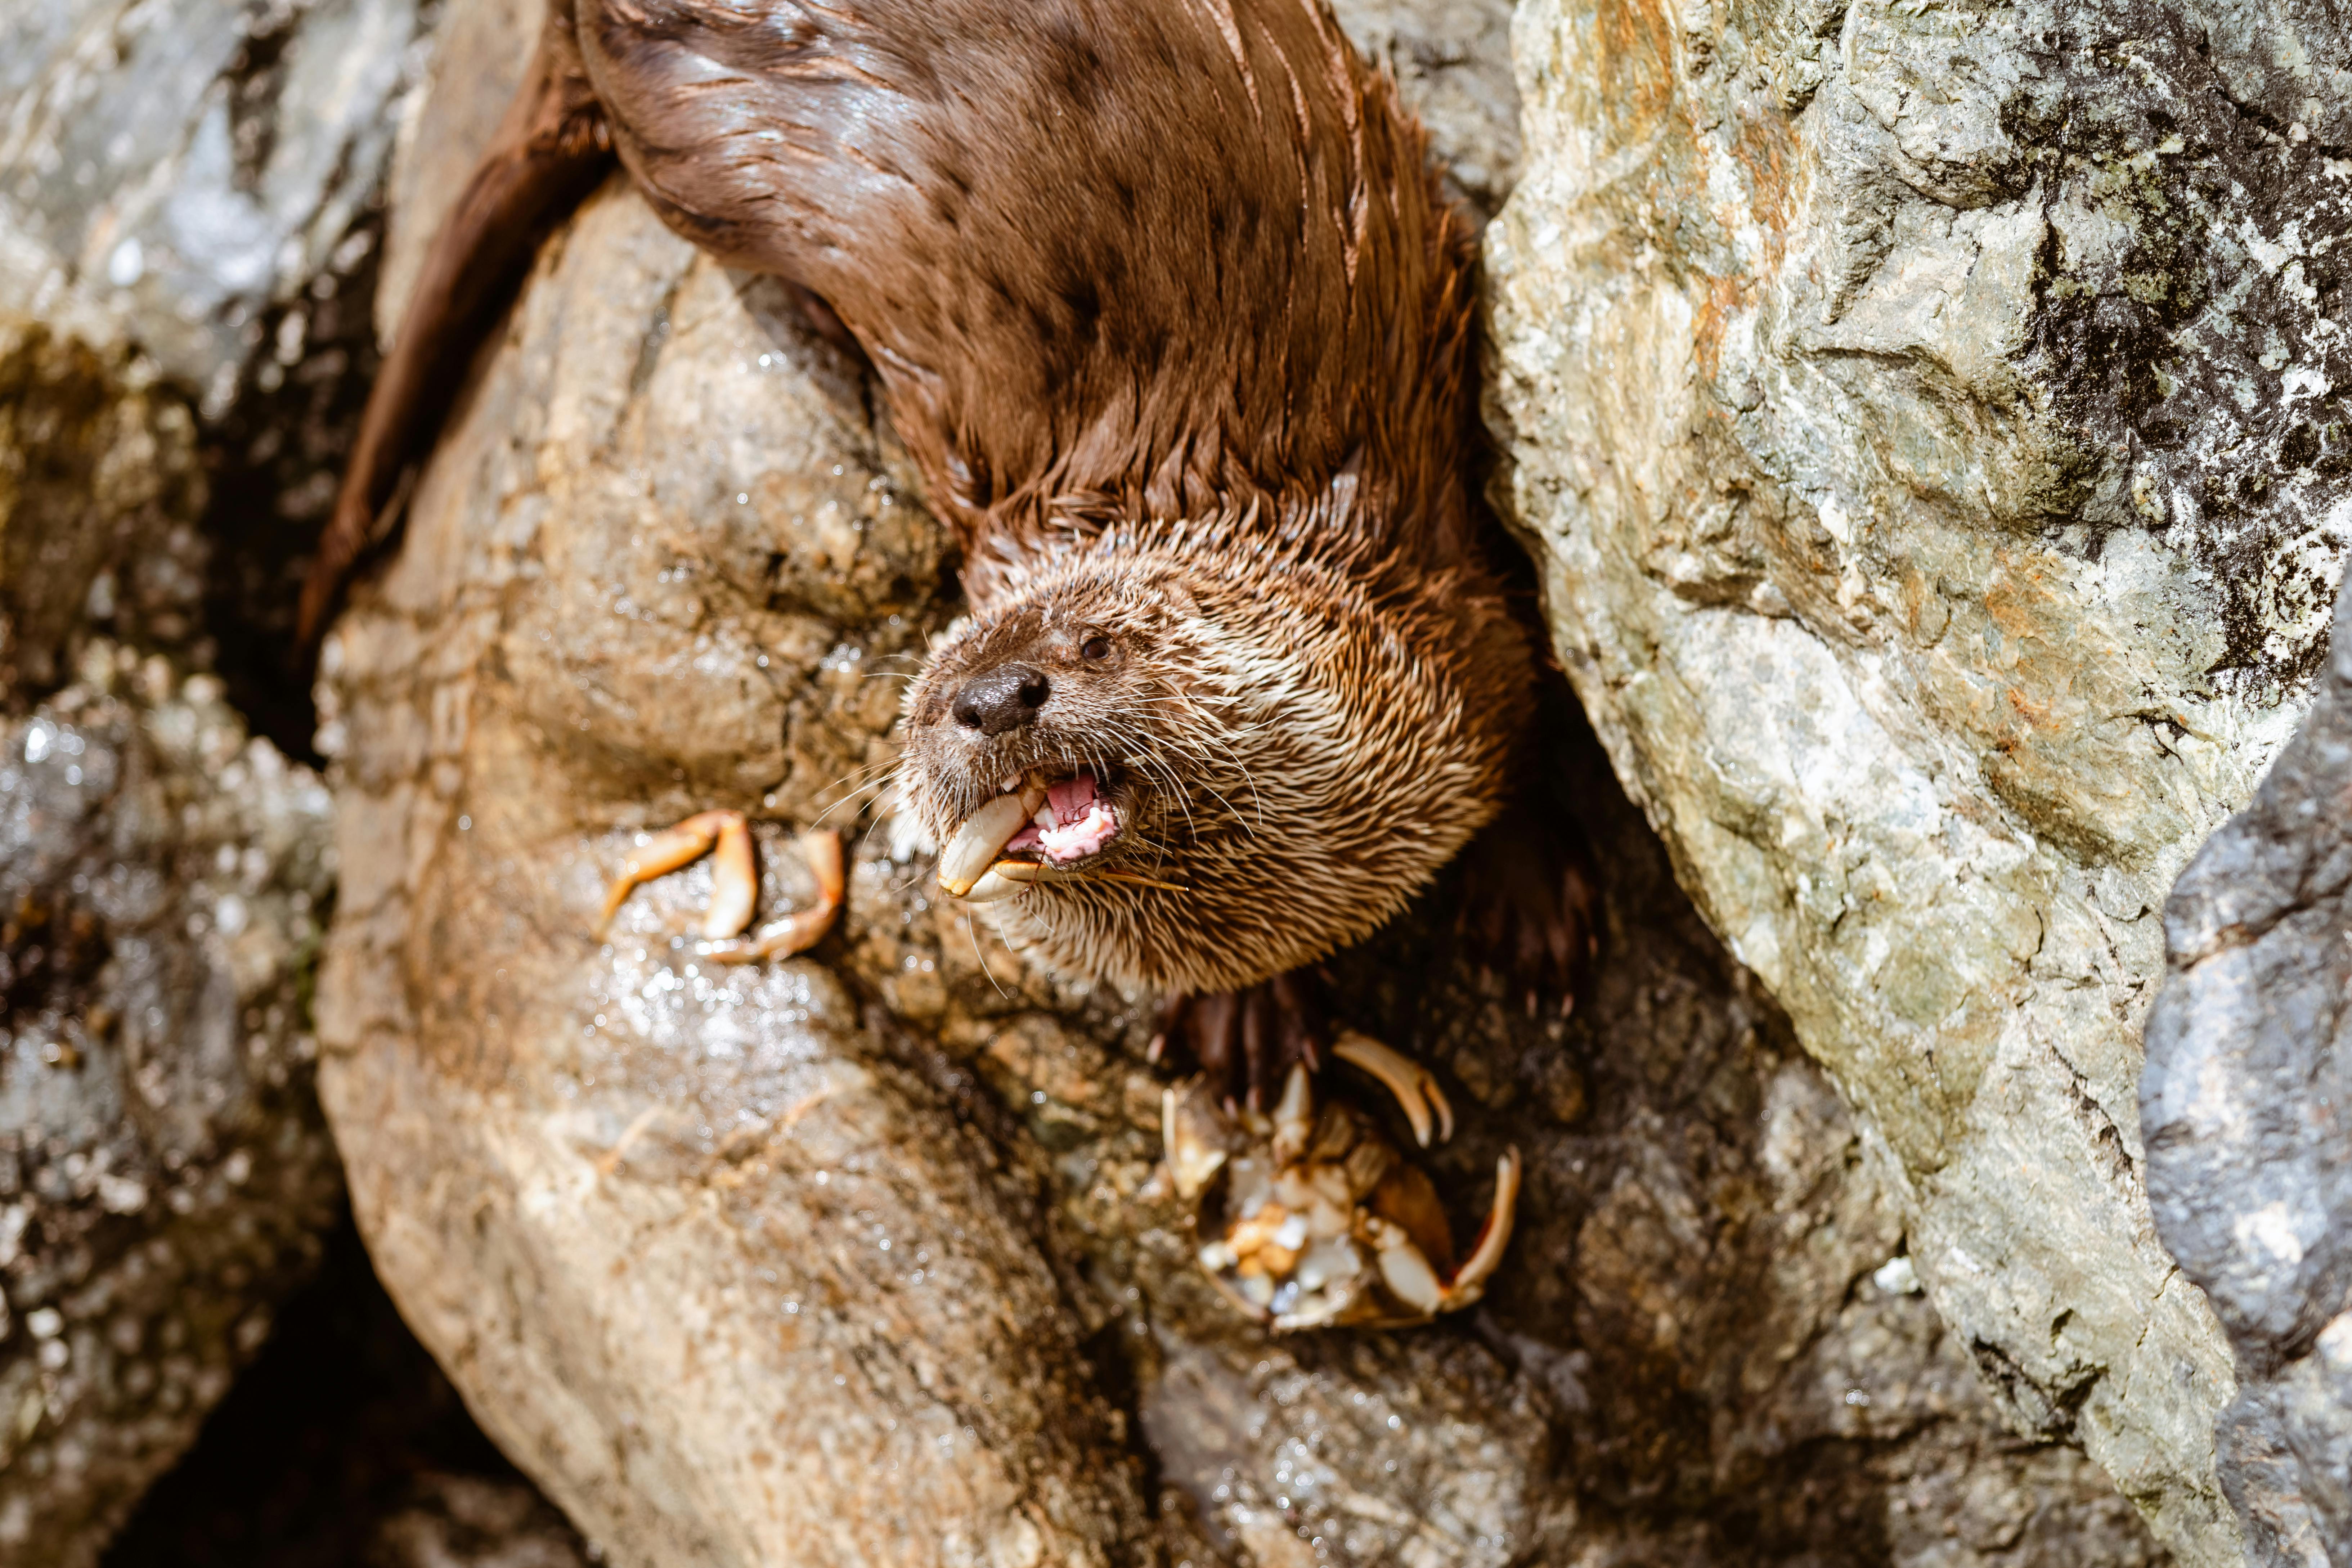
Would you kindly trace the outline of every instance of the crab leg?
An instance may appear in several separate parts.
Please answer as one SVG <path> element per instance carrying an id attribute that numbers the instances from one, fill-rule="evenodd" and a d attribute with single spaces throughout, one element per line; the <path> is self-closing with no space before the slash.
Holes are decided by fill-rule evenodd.
<path id="1" fill-rule="evenodd" d="M 1314 1129 L 1315 1110 L 1307 1069 L 1303 1063 L 1293 1063 L 1286 1079 L 1284 1094 L 1273 1112 L 1273 1147 L 1277 1162 L 1286 1165 L 1302 1157 Z"/>
<path id="2" fill-rule="evenodd" d="M 1482 1297 L 1486 1283 L 1499 1265 L 1513 1230 L 1516 1201 L 1520 1183 L 1520 1162 L 1517 1148 L 1508 1148 L 1497 1161 L 1496 1190 L 1490 1212 L 1470 1257 L 1462 1264 L 1442 1293 L 1440 1311 L 1448 1311 L 1470 1305 Z"/>
<path id="3" fill-rule="evenodd" d="M 1391 1091 L 1411 1123 L 1419 1146 L 1426 1149 L 1432 1142 L 1433 1121 L 1440 1139 L 1450 1139 L 1454 1129 L 1454 1114 L 1441 1088 L 1427 1069 L 1388 1046 L 1350 1029 L 1342 1033 L 1331 1047 L 1334 1055 L 1372 1075 Z"/>
<path id="4" fill-rule="evenodd" d="M 845 891 L 844 856 L 838 833 L 821 829 L 802 835 L 793 846 L 811 868 L 817 884 L 817 902 L 810 909 L 795 911 L 766 925 L 744 942 L 724 945 L 708 944 L 704 952 L 716 962 L 733 964 L 791 956 L 808 950 L 825 936 L 836 920 Z"/>
<path id="5" fill-rule="evenodd" d="M 1197 1196 L 1230 1158 L 1227 1149 L 1199 1134 L 1203 1119 L 1186 1110 L 1177 1087 L 1163 1089 L 1161 1112 L 1163 1149 L 1171 1184 L 1179 1196 L 1188 1201 Z M 1182 1090 L 1184 1097 L 1198 1092 L 1197 1079 Z"/>
<path id="6" fill-rule="evenodd" d="M 666 830 L 649 836 L 635 849 L 610 887 L 596 929 L 600 933 L 635 887 L 685 866 L 715 848 L 714 891 L 699 934 L 709 938 L 733 937 L 741 931 L 751 920 L 756 900 L 757 875 L 751 837 L 743 813 L 715 809 L 698 814 Z"/>

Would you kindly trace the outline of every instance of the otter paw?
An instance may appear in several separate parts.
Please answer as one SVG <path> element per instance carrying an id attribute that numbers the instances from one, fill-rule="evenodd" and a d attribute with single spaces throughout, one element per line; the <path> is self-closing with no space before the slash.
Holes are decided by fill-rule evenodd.
<path id="1" fill-rule="evenodd" d="M 1599 951 L 1600 900 L 1592 858 L 1580 832 L 1559 816 L 1521 804 L 1510 807 L 1478 837 L 1466 855 L 1466 881 L 1456 931 L 1475 963 L 1501 978 L 1514 999 L 1523 1003 L 1531 1017 L 1549 1003 L 1566 1016 L 1587 991 Z"/>
<path id="2" fill-rule="evenodd" d="M 685 867 L 707 853 L 715 855 L 713 893 L 700 928 L 701 955 L 729 964 L 797 954 L 814 945 L 830 929 L 838 913 L 845 888 L 845 867 L 839 836 L 829 830 L 814 830 L 795 840 L 794 847 L 811 868 L 817 886 L 817 901 L 812 908 L 789 913 L 741 941 L 735 941 L 751 922 L 757 904 L 757 860 L 747 820 L 740 812 L 716 810 L 698 814 L 660 833 L 644 835 L 611 885 L 595 930 L 600 935 L 632 891 L 639 885 Z"/>
<path id="3" fill-rule="evenodd" d="M 1321 986 L 1305 971 L 1294 971 L 1240 992 L 1171 994 L 1163 1004 L 1160 1028 L 1149 1053 L 1154 1065 L 1192 1059 L 1223 1104 L 1261 1112 L 1279 1101 L 1294 1064 L 1319 1070 L 1330 1039 Z"/>

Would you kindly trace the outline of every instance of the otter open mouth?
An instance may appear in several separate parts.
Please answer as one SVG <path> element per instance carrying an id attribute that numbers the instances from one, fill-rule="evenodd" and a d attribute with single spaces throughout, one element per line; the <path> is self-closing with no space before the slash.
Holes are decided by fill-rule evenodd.
<path id="1" fill-rule="evenodd" d="M 1102 853 L 1118 836 L 1124 824 L 1094 771 L 1082 769 L 1050 782 L 1038 771 L 1005 782 L 1002 792 L 968 816 L 940 854 L 939 879 L 947 891 L 971 902 L 1009 897 L 1027 886 L 1079 868 Z"/>

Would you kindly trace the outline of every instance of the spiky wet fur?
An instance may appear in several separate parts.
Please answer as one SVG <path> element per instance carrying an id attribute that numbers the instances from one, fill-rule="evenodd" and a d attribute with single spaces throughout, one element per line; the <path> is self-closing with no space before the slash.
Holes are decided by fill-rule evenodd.
<path id="1" fill-rule="evenodd" d="M 990 908 L 1008 936 L 1066 972 L 1192 993 L 1244 988 L 1357 942 L 1398 911 L 1501 806 L 1528 659 L 1522 633 L 1475 574 L 1442 572 L 1408 584 L 1302 540 L 1268 548 L 1246 528 L 1214 522 L 1115 531 L 1014 583 L 937 647 L 908 697 L 902 797 L 941 842 L 1012 773 L 1089 766 L 1116 778 L 1124 830 L 1077 879 L 1039 886 Z M 1055 670 L 1055 699 L 1037 723 L 991 740 L 948 721 L 946 707 L 965 677 L 997 661 L 1008 629 L 1032 648 L 1038 623 L 1109 637 L 1138 649 L 1126 668 L 1088 687 L 1083 665 Z M 1104 879 L 1097 870 L 1129 870 L 1181 885 L 1181 892 Z"/>
<path id="2" fill-rule="evenodd" d="M 532 82 L 425 271 L 452 292 L 521 220 L 545 217 L 614 153 L 666 221 L 733 266 L 780 275 L 820 300 L 870 358 L 932 507 L 958 540 L 972 618 L 938 650 L 910 700 L 905 782 L 921 818 L 944 837 L 997 781 L 941 727 L 955 681 L 1014 645 L 1096 619 L 1125 628 L 1125 682 L 1070 676 L 1024 741 L 1049 760 L 1116 762 L 1131 824 L 1103 861 L 1185 884 L 1182 893 L 1107 882 L 1035 889 L 994 906 L 1065 969 L 1194 991 L 1246 984 L 1333 951 L 1392 914 L 1497 808 L 1533 676 L 1530 645 L 1505 614 L 1467 466 L 1475 451 L 1471 243 L 1427 169 L 1422 132 L 1318 0 L 553 0 Z M 309 602 L 320 606 L 430 428 L 431 396 L 471 354 L 470 312 L 430 298 L 412 306 L 371 406 Z"/>

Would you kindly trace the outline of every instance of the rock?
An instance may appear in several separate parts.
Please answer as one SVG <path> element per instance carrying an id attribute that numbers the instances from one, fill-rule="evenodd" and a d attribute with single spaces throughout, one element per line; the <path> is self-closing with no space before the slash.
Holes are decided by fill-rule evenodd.
<path id="1" fill-rule="evenodd" d="M 370 1568 L 585 1568 L 589 1561 L 564 1519 L 529 1486 L 509 1482 L 502 1484 L 478 1477 L 429 1474 L 416 1479 L 412 1503 L 383 1522 L 370 1555 Z"/>
<path id="2" fill-rule="evenodd" d="M 273 303 L 282 304 L 319 275 L 349 268 L 353 258 L 335 258 L 374 195 L 419 41 L 420 0 L 58 0 L 11 7 L 0 20 L 0 310 L 29 314 L 96 343 L 137 342 L 173 378 L 200 391 L 209 416 L 226 412 Z M 274 348 L 291 365 L 301 347 L 278 315 Z"/>
<path id="3" fill-rule="evenodd" d="M 1134 1468 L 1081 1360 L 1076 1321 L 1030 1238 L 1028 1207 L 896 1027 L 816 963 L 706 973 L 669 929 L 707 873 L 635 899 L 602 946 L 589 936 L 602 882 L 630 832 L 723 800 L 806 824 L 882 749 L 897 690 L 866 676 L 937 624 L 938 536 L 886 473 L 854 382 L 789 315 L 780 290 L 738 285 L 616 189 L 587 210 L 517 326 L 523 346 L 494 367 L 417 493 L 405 551 L 371 605 L 338 629 L 326 665 L 340 684 L 320 745 L 345 753 L 339 835 L 346 858 L 320 1018 L 332 1054 L 320 1075 L 373 1255 L 398 1302 L 499 1442 L 607 1550 L 632 1563 L 899 1561 L 956 1542 L 982 1560 L 1113 1561 L 1143 1530 Z"/>
<path id="4" fill-rule="evenodd" d="M 331 884 L 324 787 L 247 731 L 214 678 L 187 668 L 203 656 L 204 545 L 194 525 L 205 500 L 192 416 L 145 360 L 0 317 L 0 1553 L 15 1563 L 88 1563 L 149 1481 L 173 1462 L 267 1331 L 272 1310 L 304 1273 L 340 1192 L 334 1157 L 309 1086 L 308 977 Z"/>
<path id="5" fill-rule="evenodd" d="M 1558 649 L 1622 778 L 1660 831 L 1696 901 L 1893 1152 L 1916 1271 L 2023 1431 L 2081 1441 L 2189 1563 L 2240 1562 L 2240 1528 L 2215 1479 L 2210 1429 L 2234 1388 L 2221 1329 L 2157 1238 L 2142 1185 L 2138 1034 L 2161 967 L 2158 907 L 2195 846 L 2245 800 L 2302 711 L 2351 524 L 2339 494 L 2352 362 L 2333 334 L 2334 241 L 2352 222 L 2324 135 L 2352 102 L 2333 66 L 2347 46 L 2331 17 L 2223 6 L 2193 16 L 2128 1 L 1922 10 L 1869 0 L 1730 9 L 1533 0 L 1515 23 L 1527 168 L 1487 239 L 1507 503 L 1540 559 Z"/>
<path id="6" fill-rule="evenodd" d="M 1512 8 L 1507 0 L 1462 0 L 1440 5 L 1424 0 L 1333 0 L 1330 9 L 1366 58 L 1394 73 L 1406 101 L 1428 129 L 1433 145 L 1444 153 L 1445 179 L 1475 215 L 1488 217 L 1500 206 L 1517 179 L 1521 154 L 1517 98 L 1511 72 L 1508 36 Z"/>
<path id="7" fill-rule="evenodd" d="M 1454 937 L 1454 884 L 1335 969 L 1351 1019 L 1438 1065 L 1465 1123 L 1430 1164 L 1465 1218 L 1506 1142 L 1528 1155 L 1524 1228 L 1502 1282 L 1479 1310 L 1419 1332 L 1269 1340 L 1228 1311 L 1199 1274 L 1159 1161 L 1149 1001 L 1060 985 L 930 899 L 930 861 L 876 806 L 903 675 L 954 607 L 946 558 L 856 374 L 804 328 L 779 289 L 696 257 L 616 182 L 554 242 L 418 490 L 404 544 L 330 641 L 320 744 L 336 761 L 344 879 L 320 984 L 321 1082 L 384 1280 L 491 1434 L 616 1563 L 993 1560 L 1505 1564 L 1530 1561 L 1777 1563 L 1839 1542 L 1865 1562 L 2148 1565 L 2166 1560 L 2114 1488 L 2073 1447 L 2011 1437 L 1909 1273 L 1895 1165 L 1677 892 L 1664 855 L 1571 712 L 1555 714 L 1557 808 L 1584 822 L 1605 868 L 1612 961 L 1574 1018 L 1524 1016 Z M 631 831 L 722 805 L 761 818 L 768 899 L 805 896 L 784 839 L 817 821 L 848 833 L 853 862 L 843 929 L 805 958 L 750 971 L 710 969 L 680 935 L 709 886 L 699 868 L 636 893 L 604 943 L 588 933 Z M 1423 37 L 1491 37 L 1493 11 L 1433 11 Z M 422 228 L 394 213 L 393 272 Z"/>
<path id="8" fill-rule="evenodd" d="M 2165 1242 L 2212 1301 L 2235 1354 L 2241 1389 L 2218 1426 L 2221 1483 L 2244 1521 L 2255 1562 L 2301 1566 L 2352 1560 L 2352 1317 L 2345 1290 L 2352 1233 L 2344 1217 L 2346 1063 L 2336 1055 L 2352 967 L 2347 949 L 2347 781 L 2352 781 L 2352 595 L 2337 602 L 2333 647 L 2313 708 L 2247 807 L 2211 837 L 2183 876 L 2167 907 L 2168 974 L 2149 1017 L 2142 1104 L 2153 1210 Z"/>
<path id="9" fill-rule="evenodd" d="M 307 1272 L 341 1194 L 335 1158 L 309 1087 L 312 1054 L 303 995 L 330 880 L 326 790 L 244 729 L 210 676 L 178 677 L 168 662 L 92 638 L 82 649 L 83 678 L 0 732 L 0 1556 L 30 1566 L 89 1564 L 147 1484 L 173 1462 L 268 1331 L 273 1309 Z"/>
<path id="10" fill-rule="evenodd" d="M 205 500 L 194 419 L 184 403 L 161 387 L 152 361 L 121 353 L 104 353 L 32 322 L 0 313 L 0 701 L 16 712 L 67 683 L 89 637 L 108 637 L 197 656 L 205 552 L 194 525 Z"/>

